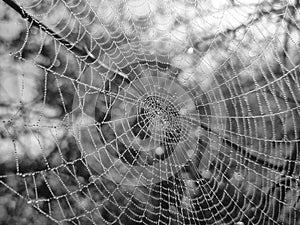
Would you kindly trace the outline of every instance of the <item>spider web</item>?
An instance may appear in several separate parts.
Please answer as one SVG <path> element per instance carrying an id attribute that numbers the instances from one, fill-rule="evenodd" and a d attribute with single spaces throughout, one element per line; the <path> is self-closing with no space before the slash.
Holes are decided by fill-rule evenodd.
<path id="1" fill-rule="evenodd" d="M 30 207 L 37 209 L 38 224 L 46 217 L 45 223 L 72 224 L 300 224 L 299 180 L 299 103 L 300 99 L 299 64 L 299 50 L 298 1 L 255 1 L 131 0 L 117 1 L 67 0 L 19 0 L 0 3 L 1 9 L 6 15 L 1 26 L 1 73 L 0 106 L 1 170 L 0 179 L 3 203 L 0 213 L 15 207 L 14 215 L 26 224 L 30 221 Z M 13 42 L 8 39 L 15 34 Z M 7 205 L 10 200 L 15 206 Z M 37 223 L 34 217 L 30 223 Z"/>

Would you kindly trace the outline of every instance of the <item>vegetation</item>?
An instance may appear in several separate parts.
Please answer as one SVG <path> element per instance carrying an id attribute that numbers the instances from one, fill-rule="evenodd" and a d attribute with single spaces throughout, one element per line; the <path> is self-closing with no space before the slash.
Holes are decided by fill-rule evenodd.
<path id="1" fill-rule="evenodd" d="M 300 220 L 299 182 L 299 141 L 300 119 L 299 44 L 300 38 L 298 13 L 300 2 L 270 0 L 266 1 L 224 1 L 200 3 L 196 1 L 142 1 L 96 1 L 47 1 L 25 0 L 19 1 L 30 14 L 26 21 L 14 10 L 1 0 L 0 5 L 0 224 L 52 224 L 60 220 L 67 224 L 136 224 L 196 224 L 235 223 L 242 220 L 245 224 L 297 224 Z M 111 173 L 112 179 L 102 176 L 106 167 L 99 167 L 96 159 L 86 155 L 85 151 L 98 146 L 113 154 L 105 141 L 117 139 L 114 131 L 102 122 L 118 118 L 122 101 L 117 101 L 115 97 L 97 93 L 95 104 L 92 89 L 87 90 L 87 84 L 105 91 L 117 94 L 140 74 L 147 76 L 175 76 L 183 87 L 195 90 L 202 124 L 195 158 L 166 180 L 147 186 L 121 185 L 116 182 L 125 174 Z M 79 93 L 91 94 L 91 98 L 85 97 L 84 111 L 88 113 L 86 119 L 95 118 L 98 124 L 89 136 L 78 137 L 74 132 L 74 124 L 78 124 L 82 129 Z M 118 146 L 123 152 L 123 162 L 134 162 L 134 155 L 123 146 Z M 34 25 L 28 18 L 35 18 L 49 30 Z M 95 143 L 90 141 L 99 136 L 99 131 L 107 135 Z M 109 79 L 92 79 L 100 74 L 107 74 Z M 71 10 L 78 19 L 69 16 Z M 92 12 L 85 4 L 91 4 Z M 122 165 L 117 170 L 122 171 Z"/>

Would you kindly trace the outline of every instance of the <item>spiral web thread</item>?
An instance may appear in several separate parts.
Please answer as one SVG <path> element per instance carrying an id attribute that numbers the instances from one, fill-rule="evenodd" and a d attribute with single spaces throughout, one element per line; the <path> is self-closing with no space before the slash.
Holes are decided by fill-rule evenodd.
<path id="1" fill-rule="evenodd" d="M 1 35 L 2 79 L 3 83 L 0 92 L 0 108 L 1 172 L 0 179 L 2 194 L 12 190 L 11 201 L 17 202 L 15 195 L 37 210 L 49 223 L 68 224 L 300 224 L 299 177 L 299 103 L 300 99 L 299 64 L 299 50 L 298 1 L 220 1 L 213 3 L 206 1 L 157 1 L 135 0 L 113 1 L 61 0 L 43 1 L 16 1 L 26 22 L 2 1 L 1 6 L 6 12 L 7 16 L 15 19 L 20 35 L 17 40 L 5 43 L 5 34 Z M 26 212 L 14 211 L 24 220 Z M 7 51 L 12 52 L 8 58 Z"/>

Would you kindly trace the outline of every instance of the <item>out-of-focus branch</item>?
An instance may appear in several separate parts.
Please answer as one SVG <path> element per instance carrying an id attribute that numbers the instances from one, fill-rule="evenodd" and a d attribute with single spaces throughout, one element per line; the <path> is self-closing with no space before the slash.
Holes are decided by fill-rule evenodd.
<path id="1" fill-rule="evenodd" d="M 277 9 L 272 8 L 269 10 L 259 10 L 259 11 L 249 15 L 250 18 L 254 18 L 252 19 L 251 19 L 246 23 L 241 24 L 238 26 L 232 29 L 226 29 L 225 31 L 215 34 L 207 36 L 204 36 L 201 40 L 201 42 L 205 41 L 218 38 L 219 37 L 225 36 L 225 37 L 231 34 L 235 35 L 234 34 L 241 29 L 246 28 L 250 26 L 255 23 L 259 22 L 260 20 L 266 16 L 268 16 L 274 14 L 282 15 L 287 9 L 294 10 L 294 11 L 300 7 L 299 3 L 295 5 L 290 5 Z M 196 46 L 200 42 L 196 42 L 195 45 Z M 299 26 L 298 29 L 300 29 Z"/>
<path id="2" fill-rule="evenodd" d="M 282 172 L 285 168 L 285 167 L 280 165 L 280 166 L 274 164 L 266 160 L 262 159 L 257 156 L 252 154 L 244 147 L 232 141 L 227 137 L 222 137 L 223 143 L 227 146 L 231 147 L 234 151 L 238 152 L 243 155 L 246 159 L 247 160 L 249 160 L 263 166 L 264 167 L 272 168 L 273 169 Z M 200 124 L 201 127 L 205 130 L 209 132 L 211 132 L 217 135 L 218 135 L 217 133 L 205 125 L 204 124 Z"/>
<path id="3" fill-rule="evenodd" d="M 273 90 L 275 91 L 266 90 L 266 93 L 268 93 L 274 96 L 275 96 L 280 99 L 284 101 L 286 101 L 293 104 L 298 105 L 296 106 L 300 105 L 300 101 L 298 101 L 298 100 L 287 96 L 283 96 L 280 92 Z"/>
<path id="4" fill-rule="evenodd" d="M 34 26 L 40 29 L 54 38 L 60 43 L 68 49 L 75 54 L 86 58 L 83 60 L 88 63 L 91 63 L 95 61 L 98 57 L 92 54 L 85 48 L 81 48 L 72 43 L 61 36 L 41 22 L 33 17 L 20 6 L 12 0 L 2 0 L 26 20 L 30 23 L 31 26 Z M 117 75 L 127 78 L 127 75 L 120 71 L 114 69 L 108 66 L 101 62 L 99 62 L 99 64 L 109 71 L 113 72 Z"/>

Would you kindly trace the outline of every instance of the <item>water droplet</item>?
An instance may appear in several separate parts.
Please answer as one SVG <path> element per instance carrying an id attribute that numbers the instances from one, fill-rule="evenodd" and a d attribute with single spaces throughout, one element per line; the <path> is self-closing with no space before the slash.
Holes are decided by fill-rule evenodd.
<path id="1" fill-rule="evenodd" d="M 140 145 L 142 141 L 141 138 L 137 137 L 134 137 L 132 143 L 133 146 L 139 146 Z"/>
<path id="2" fill-rule="evenodd" d="M 192 159 L 192 157 L 194 154 L 194 150 L 190 149 L 187 151 L 187 154 L 190 159 L 191 157 Z"/>
<path id="3" fill-rule="evenodd" d="M 242 222 L 237 222 L 236 225 L 244 225 L 244 223 Z"/>
<path id="4" fill-rule="evenodd" d="M 181 108 L 179 112 L 180 115 L 186 115 L 188 110 L 185 108 Z"/>
<path id="5" fill-rule="evenodd" d="M 155 153 L 158 155 L 162 155 L 164 153 L 164 149 L 162 147 L 158 147 L 155 149 Z"/>
<path id="6" fill-rule="evenodd" d="M 203 178 L 209 179 L 211 177 L 212 173 L 208 170 L 204 170 L 204 172 L 203 170 L 201 174 Z"/>
<path id="7" fill-rule="evenodd" d="M 188 54 L 193 54 L 194 50 L 193 46 L 192 48 L 191 46 L 187 51 Z"/>
<path id="8" fill-rule="evenodd" d="M 234 173 L 233 177 L 234 175 L 234 179 L 238 180 L 236 181 L 241 181 L 245 178 L 239 173 L 235 172 Z"/>
<path id="9" fill-rule="evenodd" d="M 91 175 L 89 178 L 89 182 L 91 182 L 91 183 L 95 182 L 96 178 L 97 180 L 96 176 Z"/>
<path id="10" fill-rule="evenodd" d="M 202 129 L 199 125 L 194 131 L 194 133 L 195 137 L 199 137 L 200 136 L 202 132 Z"/>

